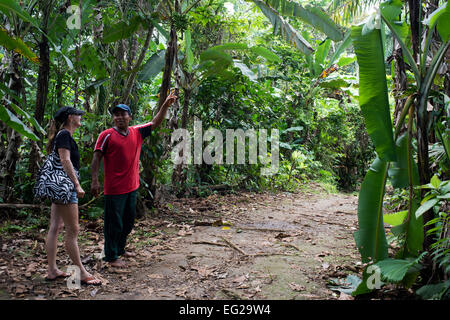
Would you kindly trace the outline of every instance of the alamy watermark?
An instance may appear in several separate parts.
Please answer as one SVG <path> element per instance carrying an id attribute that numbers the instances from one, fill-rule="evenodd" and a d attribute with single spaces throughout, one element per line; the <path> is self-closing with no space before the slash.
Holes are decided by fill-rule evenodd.
<path id="1" fill-rule="evenodd" d="M 67 288 L 71 290 L 74 289 L 80 289 L 81 287 L 81 271 L 79 267 L 75 265 L 69 265 L 67 269 L 67 273 L 71 274 L 69 278 L 67 280 Z"/>
<path id="2" fill-rule="evenodd" d="M 66 13 L 68 13 L 72 15 L 66 20 L 66 24 L 69 30 L 70 29 L 81 29 L 81 10 L 79 6 L 75 5 L 72 5 L 67 8 Z"/>
<path id="3" fill-rule="evenodd" d="M 380 289 L 382 284 L 381 279 L 381 270 L 378 266 L 374 265 L 367 266 L 366 273 L 370 275 L 367 279 L 366 282 L 367 288 L 371 290 L 376 289 Z"/>
<path id="4" fill-rule="evenodd" d="M 258 164 L 258 159 L 260 164 L 265 165 L 261 169 L 261 175 L 272 175 L 277 173 L 279 168 L 279 129 L 272 129 L 270 137 L 268 137 L 267 129 L 250 130 L 236 129 L 225 129 L 225 141 L 221 130 L 210 128 L 203 133 L 202 121 L 194 121 L 193 140 L 190 132 L 186 129 L 176 129 L 172 134 L 171 139 L 172 143 L 178 142 L 172 151 L 172 160 L 175 165 L 184 164 L 216 164 L 220 165 L 224 164 L 246 164 L 246 142 L 248 139 L 248 164 Z M 268 153 L 268 143 L 270 140 L 270 153 Z M 226 151 L 224 163 L 224 145 Z M 203 150 L 204 142 L 208 143 Z M 192 148 L 192 139 L 193 141 L 193 151 Z M 235 148 L 237 152 L 235 157 Z"/>

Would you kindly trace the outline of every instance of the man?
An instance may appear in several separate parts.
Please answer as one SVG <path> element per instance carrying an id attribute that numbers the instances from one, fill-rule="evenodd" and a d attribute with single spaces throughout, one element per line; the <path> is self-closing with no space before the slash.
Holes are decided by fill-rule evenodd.
<path id="1" fill-rule="evenodd" d="M 121 103 L 111 109 L 114 127 L 101 132 L 96 142 L 92 164 L 92 179 L 91 192 L 96 197 L 100 191 L 100 186 L 98 177 L 101 160 L 104 159 L 104 191 L 105 199 L 104 232 L 105 239 L 104 250 L 104 260 L 114 267 L 125 267 L 125 262 L 118 257 L 123 256 L 131 256 L 135 254 L 125 251 L 126 240 L 133 227 L 136 214 L 136 208 L 137 190 L 139 186 L 139 158 L 143 139 L 150 135 L 152 129 L 158 127 L 163 120 L 170 105 L 176 100 L 177 96 L 171 93 L 161 107 L 158 113 L 151 122 L 142 125 L 128 126 L 132 118 L 130 107 Z"/>

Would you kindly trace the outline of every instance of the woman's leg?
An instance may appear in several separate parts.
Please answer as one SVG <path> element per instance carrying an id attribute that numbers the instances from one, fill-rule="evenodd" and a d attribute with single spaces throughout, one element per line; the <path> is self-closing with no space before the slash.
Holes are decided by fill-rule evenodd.
<path id="1" fill-rule="evenodd" d="M 80 277 L 82 281 L 87 278 L 91 277 L 91 274 L 87 272 L 83 265 L 81 261 L 79 249 L 77 239 L 79 231 L 78 214 L 78 204 L 68 204 L 64 205 L 55 205 L 57 206 L 65 225 L 65 242 L 66 250 L 74 265 L 78 266 L 80 269 Z"/>
<path id="2" fill-rule="evenodd" d="M 64 226 L 63 221 L 61 217 L 58 213 L 57 208 L 53 203 L 51 206 L 51 210 L 50 225 L 46 241 L 46 247 L 48 263 L 48 270 L 47 279 L 54 279 L 62 275 L 65 275 L 65 273 L 58 269 L 56 263 L 57 245 L 58 235 Z"/>

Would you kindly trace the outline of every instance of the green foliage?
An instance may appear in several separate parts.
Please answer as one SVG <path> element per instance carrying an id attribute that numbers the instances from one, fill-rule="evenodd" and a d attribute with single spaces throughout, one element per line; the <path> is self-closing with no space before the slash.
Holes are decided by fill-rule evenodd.
<path id="1" fill-rule="evenodd" d="M 436 205 L 440 199 L 447 200 L 446 192 L 430 192 L 419 206 L 420 194 L 413 188 L 418 185 L 418 172 L 423 172 L 428 170 L 420 159 L 426 140 L 427 132 L 413 126 L 415 116 L 418 120 L 418 125 L 427 111 L 426 106 L 431 86 L 443 57 L 443 52 L 447 50 L 450 43 L 446 38 L 432 57 L 431 65 L 425 63 L 431 54 L 429 45 L 433 29 L 439 18 L 432 19 L 426 41 L 425 49 L 422 55 L 423 59 L 418 66 L 412 56 L 412 51 L 406 42 L 409 29 L 407 24 L 397 21 L 402 8 L 402 2 L 398 0 L 381 3 L 380 8 L 382 21 L 386 24 L 402 48 L 404 56 L 410 65 L 416 82 L 412 90 L 418 91 L 407 99 L 393 136 L 386 83 L 383 36 L 377 26 L 381 24 L 375 15 L 371 16 L 364 25 L 352 28 L 352 36 L 360 70 L 360 103 L 369 133 L 375 145 L 379 157 L 374 164 L 374 170 L 368 172 L 361 188 L 358 210 L 360 229 L 363 224 L 367 230 L 382 230 L 381 233 L 371 233 L 360 230 L 354 235 L 363 259 L 368 257 L 378 261 L 377 253 L 384 242 L 384 229 L 380 222 L 382 222 L 383 199 L 387 171 L 394 189 L 409 188 L 407 210 L 387 216 L 390 223 L 395 226 L 392 230 L 395 236 L 402 241 L 401 247 L 396 256 L 404 259 L 382 259 L 376 264 L 383 270 L 385 279 L 391 282 L 403 281 L 409 287 L 416 279 L 418 269 L 405 277 L 426 253 L 421 254 L 423 238 L 423 227 L 422 214 Z M 407 135 L 400 137 L 394 147 L 392 138 L 398 136 L 407 115 L 408 115 Z M 414 128 L 418 131 L 417 147 L 420 153 L 418 164 L 415 163 L 413 146 L 417 143 L 412 138 Z M 435 190 L 439 187 L 446 188 L 435 175 L 430 183 L 424 187 Z M 376 193 L 376 200 L 369 198 L 368 192 Z M 413 103 L 417 103 L 416 110 L 409 109 Z M 361 287 L 356 293 L 362 293 L 366 288 Z M 370 216 L 373 220 L 365 225 Z"/>
<path id="2" fill-rule="evenodd" d="M 377 262 L 375 265 L 379 267 L 381 271 L 381 275 L 383 279 L 389 282 L 399 282 L 403 281 L 408 273 L 417 273 L 420 269 L 420 260 L 422 260 L 426 253 L 424 253 L 416 259 L 411 258 L 407 259 L 387 259 Z"/>
<path id="3" fill-rule="evenodd" d="M 311 26 L 319 30 L 325 34 L 331 39 L 335 41 L 339 41 L 343 39 L 342 33 L 340 31 L 338 27 L 332 20 L 325 12 L 324 10 L 317 6 L 307 5 L 304 7 L 298 3 L 292 1 L 286 0 L 270 0 L 265 2 L 282 15 L 287 16 L 297 17 Z"/>
<path id="4" fill-rule="evenodd" d="M 441 181 L 435 174 L 431 180 L 429 184 L 423 186 L 420 188 L 427 189 L 431 190 L 425 194 L 425 198 L 421 202 L 421 206 L 417 209 L 416 214 L 417 217 L 421 216 L 425 212 L 432 208 L 436 208 L 436 210 L 439 210 L 440 206 L 445 203 L 449 201 L 450 197 L 450 181 Z"/>
<path id="5" fill-rule="evenodd" d="M 33 132 L 30 128 L 29 128 L 15 115 L 9 110 L 2 105 L 0 107 L 0 120 L 10 127 L 12 128 L 19 133 L 24 135 L 36 141 L 40 140 L 39 139 Z"/>
<path id="6" fill-rule="evenodd" d="M 164 59 L 166 50 L 160 50 L 152 55 L 147 61 L 142 68 L 142 70 L 139 74 L 138 79 L 140 81 L 147 81 L 154 78 L 157 75 L 163 70 L 164 66 Z"/>
<path id="7" fill-rule="evenodd" d="M 434 225 L 435 227 L 429 230 L 428 233 L 434 236 L 435 242 L 430 246 L 433 250 L 432 257 L 437 266 L 443 270 L 444 274 L 450 274 L 450 239 L 447 234 L 449 229 L 450 222 L 450 218 L 448 213 L 443 212 L 439 212 L 438 216 L 430 221 L 427 225 Z"/>
<path id="8" fill-rule="evenodd" d="M 358 207 L 358 214 L 359 230 L 354 235 L 356 243 L 361 255 L 363 262 L 377 261 L 384 260 L 387 256 L 387 251 L 388 247 L 385 235 L 383 223 L 383 213 L 382 208 L 384 192 L 384 188 L 387 176 L 387 163 L 377 158 L 370 168 L 361 186 L 361 190 L 359 194 Z"/>
<path id="9" fill-rule="evenodd" d="M 360 69 L 359 80 L 360 102 L 361 109 L 364 115 L 367 130 L 375 146 L 377 153 L 381 160 L 388 161 L 393 161 L 396 159 L 394 142 L 393 137 L 392 123 L 390 118 L 390 114 L 385 70 L 384 65 L 384 55 L 381 44 L 381 36 L 379 30 L 374 30 L 366 35 L 362 35 L 362 27 L 352 27 L 352 38 Z"/>
<path id="10" fill-rule="evenodd" d="M 8 35 L 8 33 L 4 30 L 0 29 L 0 44 L 4 47 L 9 50 L 14 50 L 14 51 L 19 53 L 23 56 L 27 58 L 35 63 L 39 63 L 39 60 L 35 53 L 19 38 L 14 38 Z"/>
<path id="11" fill-rule="evenodd" d="M 434 284 L 426 285 L 417 290 L 417 294 L 423 299 L 428 300 L 446 300 L 450 299 L 450 280 L 437 284 Z"/>
<path id="12" fill-rule="evenodd" d="M 274 26 L 274 33 L 277 34 L 280 28 L 282 36 L 286 39 L 287 42 L 292 44 L 299 50 L 305 54 L 312 54 L 313 50 L 311 46 L 291 25 L 276 11 L 271 7 L 266 4 L 262 1 L 258 0 L 253 0 L 253 1 L 269 19 Z"/>
<path id="13" fill-rule="evenodd" d="M 0 9 L 4 14 L 10 18 L 11 18 L 15 15 L 19 17 L 23 20 L 27 22 L 34 23 L 32 24 L 37 25 L 36 20 L 31 17 L 29 13 L 22 9 L 22 7 L 14 0 L 0 0 Z"/>

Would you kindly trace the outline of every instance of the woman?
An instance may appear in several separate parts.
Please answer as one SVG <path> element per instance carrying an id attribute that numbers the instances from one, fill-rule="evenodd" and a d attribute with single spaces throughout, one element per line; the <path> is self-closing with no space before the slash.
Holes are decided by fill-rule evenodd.
<path id="1" fill-rule="evenodd" d="M 80 156 L 77 145 L 72 136 L 76 129 L 81 126 L 81 117 L 85 112 L 71 107 L 63 107 L 57 111 L 51 124 L 47 153 L 52 152 L 54 147 L 60 158 L 62 167 L 74 184 L 75 188 L 68 204 L 58 203 L 52 203 L 51 210 L 50 226 L 47 238 L 46 244 L 48 263 L 48 273 L 46 279 L 49 280 L 70 276 L 57 268 L 56 261 L 57 243 L 58 235 L 64 226 L 66 230 L 65 235 L 65 247 L 69 256 L 74 264 L 80 268 L 80 280 L 82 284 L 100 285 L 101 281 L 93 277 L 84 267 L 81 262 L 77 238 L 79 232 L 78 213 L 78 198 L 83 198 L 85 193 L 80 184 L 77 173 L 80 167 Z"/>

